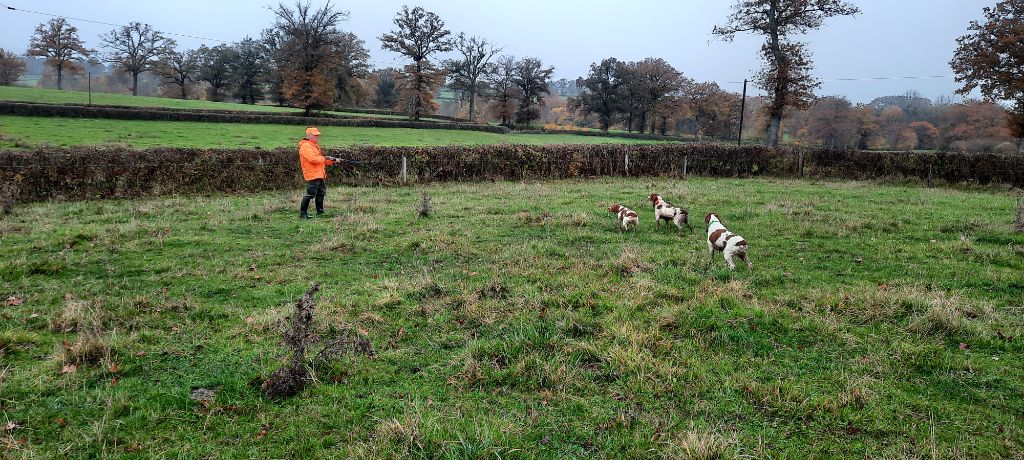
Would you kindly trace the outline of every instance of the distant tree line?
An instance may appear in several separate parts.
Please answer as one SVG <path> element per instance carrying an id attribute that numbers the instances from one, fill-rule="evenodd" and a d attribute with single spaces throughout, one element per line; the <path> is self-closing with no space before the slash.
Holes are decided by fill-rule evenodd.
<path id="1" fill-rule="evenodd" d="M 29 67 L 44 65 L 41 85 L 83 89 L 82 72 L 99 74 L 91 83 L 98 90 L 216 100 L 230 99 L 249 104 L 269 102 L 310 111 L 351 107 L 399 110 L 415 120 L 439 111 L 439 94 L 458 103 L 447 108 L 447 114 L 514 127 L 531 127 L 539 122 L 557 129 L 620 129 L 630 132 L 689 135 L 699 139 L 734 140 L 740 133 L 742 98 L 712 82 L 696 82 L 664 60 L 655 57 L 629 62 L 610 57 L 592 64 L 586 77 L 554 80 L 554 68 L 533 57 L 516 58 L 483 37 L 451 32 L 439 15 L 419 7 L 402 7 L 393 20 L 395 28 L 379 37 L 384 50 L 394 52 L 408 61 L 400 68 L 373 68 L 364 40 L 340 27 L 350 14 L 327 2 L 316 8 L 307 0 L 272 7 L 275 22 L 256 38 L 192 49 L 179 49 L 176 42 L 151 26 L 135 22 L 100 35 L 102 52 L 86 47 L 76 28 L 60 17 L 36 27 L 24 58 L 0 49 L 0 84 L 12 84 Z M 761 70 L 751 79 L 765 96 L 747 98 L 742 137 L 772 145 L 784 142 L 821 145 L 827 148 L 999 150 L 1024 150 L 1024 38 L 1024 0 L 1003 0 L 984 10 L 985 20 L 969 23 L 968 34 L 959 39 L 951 64 L 964 95 L 978 88 L 985 100 L 956 104 L 925 99 L 914 93 L 877 99 L 870 104 L 854 105 L 841 96 L 818 97 L 811 56 L 800 37 L 820 28 L 827 19 L 858 15 L 859 7 L 846 0 L 735 0 L 732 13 L 711 35 L 727 41 L 746 33 L 763 37 Z"/>

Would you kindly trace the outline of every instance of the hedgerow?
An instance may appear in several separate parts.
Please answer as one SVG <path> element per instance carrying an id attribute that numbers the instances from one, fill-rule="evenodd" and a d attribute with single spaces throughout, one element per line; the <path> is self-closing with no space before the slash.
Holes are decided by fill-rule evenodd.
<path id="1" fill-rule="evenodd" d="M 809 177 L 859 179 L 932 179 L 948 183 L 963 183 L 1024 185 L 1024 157 L 990 154 L 775 150 L 760 146 L 725 146 L 717 144 L 577 145 L 508 145 L 415 147 L 376 147 L 368 146 L 328 149 L 327 154 L 363 162 L 329 168 L 331 181 L 355 185 L 394 185 L 402 183 L 402 158 L 406 159 L 409 182 L 591 178 L 605 176 L 673 176 L 745 177 L 758 176 L 795 177 L 802 175 Z M 0 151 L 0 178 L 6 182 L 19 181 L 17 202 L 53 199 L 123 198 L 181 193 L 246 192 L 296 187 L 302 181 L 295 149 L 249 149 L 227 150 L 164 148 L 138 150 L 124 148 L 41 148 L 34 151 Z"/>

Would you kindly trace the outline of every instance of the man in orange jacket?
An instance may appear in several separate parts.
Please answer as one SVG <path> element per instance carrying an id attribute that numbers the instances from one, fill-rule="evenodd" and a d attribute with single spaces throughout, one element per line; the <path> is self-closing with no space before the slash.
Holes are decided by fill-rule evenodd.
<path id="1" fill-rule="evenodd" d="M 304 179 L 307 183 L 306 193 L 301 202 L 300 209 L 300 218 L 309 220 L 308 209 L 310 200 L 315 198 L 316 213 L 321 216 L 324 212 L 324 200 L 326 192 L 326 186 L 325 182 L 326 176 L 325 167 L 333 164 L 338 160 L 332 157 L 324 156 L 318 142 L 321 134 L 317 128 L 311 127 L 306 129 L 306 136 L 299 143 L 299 156 Z"/>

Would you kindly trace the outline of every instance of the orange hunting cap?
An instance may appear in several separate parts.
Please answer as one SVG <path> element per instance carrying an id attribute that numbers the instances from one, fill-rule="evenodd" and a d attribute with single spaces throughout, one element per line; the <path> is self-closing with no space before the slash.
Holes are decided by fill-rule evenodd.
<path id="1" fill-rule="evenodd" d="M 310 127 L 305 130 L 307 136 L 310 135 L 318 136 L 322 134 L 320 132 L 317 128 L 313 127 Z"/>

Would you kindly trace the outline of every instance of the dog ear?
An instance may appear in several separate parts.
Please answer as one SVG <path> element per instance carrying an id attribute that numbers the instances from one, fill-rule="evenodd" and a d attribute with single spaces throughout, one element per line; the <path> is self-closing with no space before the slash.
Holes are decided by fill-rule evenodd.
<path id="1" fill-rule="evenodd" d="M 611 212 L 618 212 L 620 208 L 620 205 L 616 204 L 613 204 L 607 209 Z"/>
<path id="2" fill-rule="evenodd" d="M 710 212 L 705 215 L 705 223 L 706 225 L 709 224 L 711 217 L 714 213 L 713 213 Z"/>

